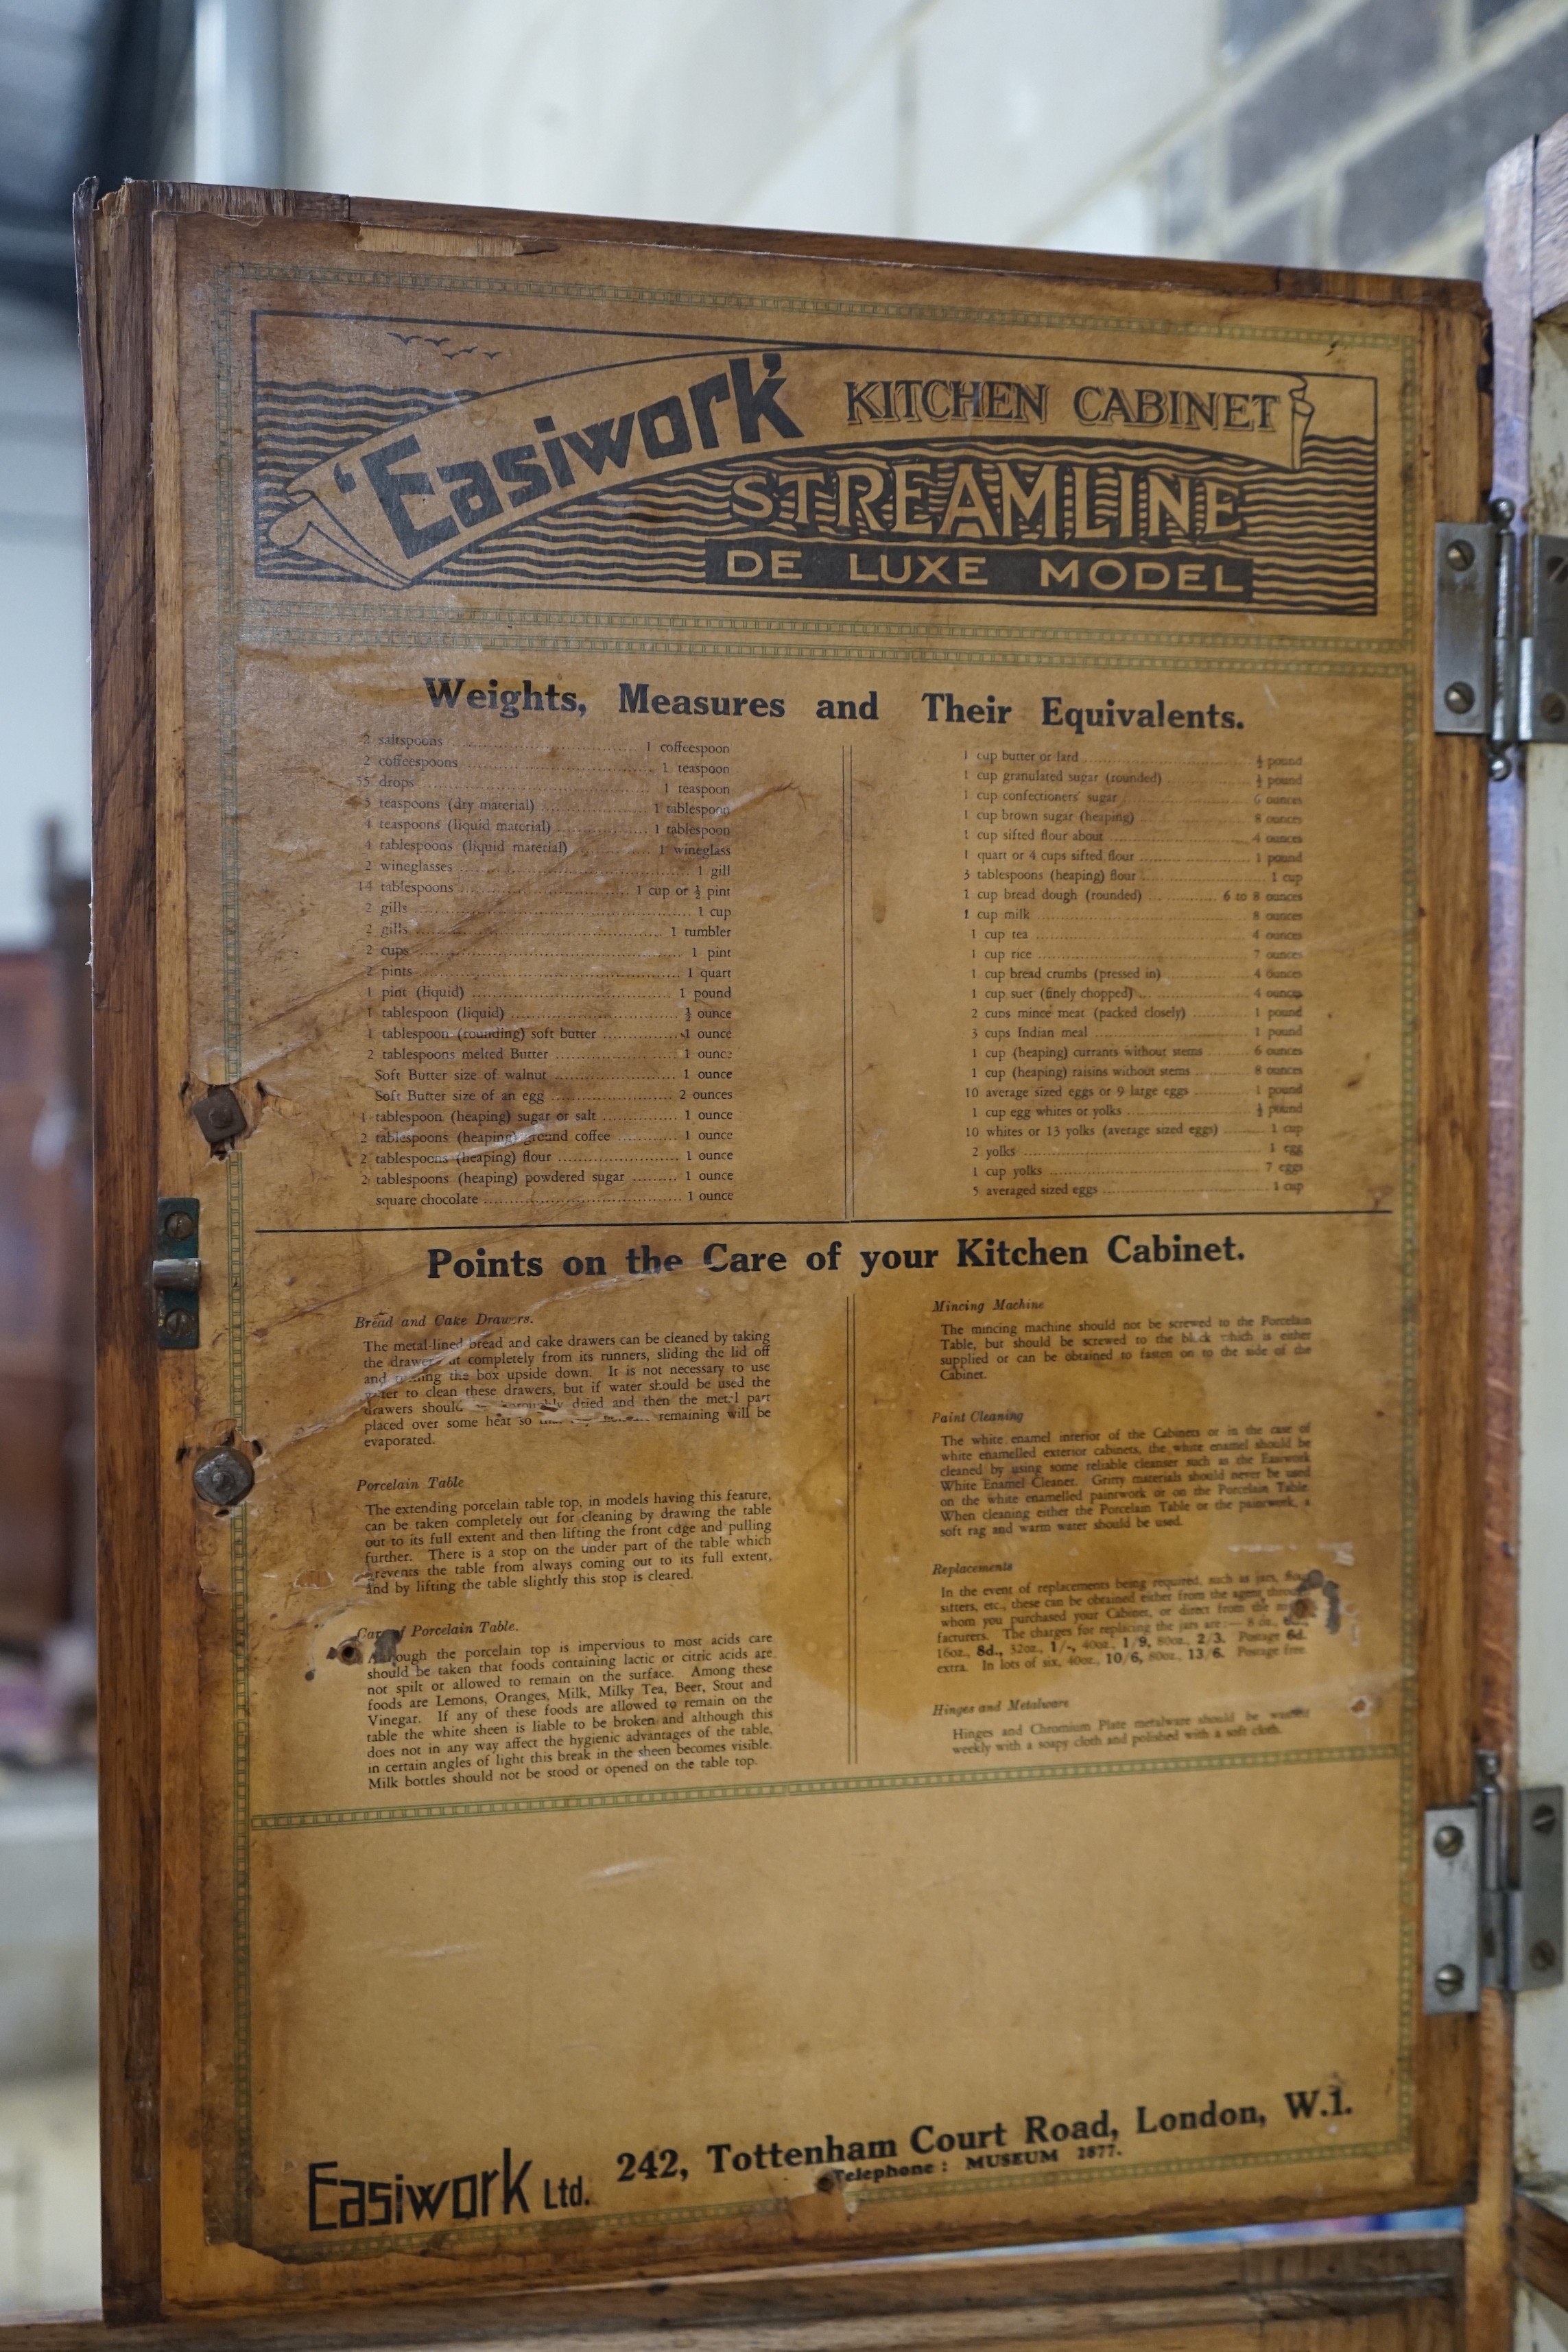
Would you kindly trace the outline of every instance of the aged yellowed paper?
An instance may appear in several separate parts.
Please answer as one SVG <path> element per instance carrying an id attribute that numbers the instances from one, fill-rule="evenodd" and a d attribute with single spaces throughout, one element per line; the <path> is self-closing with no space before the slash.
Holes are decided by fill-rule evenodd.
<path id="1" fill-rule="evenodd" d="M 496 260 L 297 239 L 286 264 L 218 222 L 183 226 L 179 348 L 192 1089 L 233 1088 L 248 1129 L 201 1177 L 210 1290 L 198 1375 L 202 1430 L 249 1451 L 255 1490 L 201 1533 L 206 2228 L 296 2264 L 407 2255 L 650 2264 L 734 2242 L 1067 2229 L 1169 2203 L 1384 2194 L 1413 2178 L 1417 711 L 1416 321 L 1407 313 L 611 246 Z"/>

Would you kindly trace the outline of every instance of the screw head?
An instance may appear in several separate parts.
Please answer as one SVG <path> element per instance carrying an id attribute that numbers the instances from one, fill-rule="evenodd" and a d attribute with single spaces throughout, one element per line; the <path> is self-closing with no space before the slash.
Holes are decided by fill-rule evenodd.
<path id="1" fill-rule="evenodd" d="M 1456 1824 L 1448 1823 L 1441 1826 L 1436 1833 L 1433 1841 L 1436 1853 L 1446 1858 L 1451 1858 L 1461 1851 L 1465 1843 L 1462 1830 Z"/>
<path id="2" fill-rule="evenodd" d="M 1447 686 L 1443 698 L 1446 708 L 1455 715 L 1466 715 L 1474 708 L 1476 698 L 1474 690 L 1469 685 L 1462 681 L 1457 681 Z"/>
<path id="3" fill-rule="evenodd" d="M 1552 692 L 1542 696 L 1540 706 L 1540 715 L 1543 720 L 1552 725 L 1560 725 L 1568 716 L 1568 701 L 1561 693 Z"/>
<path id="4" fill-rule="evenodd" d="M 210 1087 L 205 1095 L 195 1098 L 191 1107 L 192 1114 L 205 1139 L 215 1145 L 236 1138 L 247 1132 L 246 1115 L 237 1097 L 228 1086 Z"/>
<path id="5" fill-rule="evenodd" d="M 1464 1990 L 1467 1979 L 1463 1968 L 1451 1962 L 1439 1967 L 1435 1973 L 1433 1980 L 1435 1989 L 1443 1998 L 1453 1998 Z"/>
<path id="6" fill-rule="evenodd" d="M 1556 1808 L 1549 1802 L 1542 1802 L 1535 1806 L 1530 1816 L 1530 1825 L 1532 1830 L 1543 1835 L 1549 1834 L 1555 1829 L 1557 1822 Z"/>
<path id="7" fill-rule="evenodd" d="M 247 1496 L 254 1484 L 254 1472 L 249 1462 L 232 1446 L 211 1449 L 199 1457 L 193 1470 L 193 1484 L 199 1497 L 216 1507 L 227 1509 Z"/>
<path id="8" fill-rule="evenodd" d="M 1463 573 L 1472 567 L 1476 557 L 1473 547 L 1468 541 L 1457 540 L 1447 545 L 1445 555 L 1446 565 L 1455 573 Z"/>
<path id="9" fill-rule="evenodd" d="M 1546 1973 L 1555 1969 L 1558 1962 L 1558 1949 L 1551 1940 L 1542 1939 L 1532 1945 L 1529 1957 L 1531 1968 L 1538 1972 Z"/>
<path id="10" fill-rule="evenodd" d="M 163 1328 L 170 1338 L 179 1339 L 189 1338 L 195 1328 L 195 1318 L 186 1308 L 174 1308 L 167 1312 L 163 1318 Z"/>
<path id="11" fill-rule="evenodd" d="M 179 1241 L 189 1239 L 195 1231 L 195 1221 L 189 1212 L 178 1210 L 169 1213 L 164 1222 L 164 1232 L 170 1239 Z"/>

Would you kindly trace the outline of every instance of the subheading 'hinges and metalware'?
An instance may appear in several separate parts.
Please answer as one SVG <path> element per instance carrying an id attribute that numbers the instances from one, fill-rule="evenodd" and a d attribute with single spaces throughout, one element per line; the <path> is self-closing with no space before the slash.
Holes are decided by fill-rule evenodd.
<path id="1" fill-rule="evenodd" d="M 1431 1810 L 1424 1816 L 1424 2007 L 1428 2015 L 1476 2011 L 1483 1988 L 1492 1986 L 1516 1992 L 1555 1986 L 1563 1980 L 1563 1792 L 1559 1787 L 1523 1788 L 1510 1807 L 1500 1786 L 1497 1755 L 1483 1750 L 1478 1757 L 1474 1795 L 1466 1805 Z"/>
<path id="2" fill-rule="evenodd" d="M 199 1343 L 199 1288 L 201 1269 L 199 1253 L 199 1202 L 193 1198 L 165 1198 L 159 1201 L 150 1278 L 153 1304 L 155 1341 L 161 1349 L 195 1349 Z"/>
<path id="3" fill-rule="evenodd" d="M 1433 693 L 1436 732 L 1482 737 L 1489 741 L 1500 773 L 1508 752 L 1520 743 L 1568 741 L 1568 538 L 1515 532 L 1511 502 L 1495 501 L 1485 521 L 1436 526 Z"/>

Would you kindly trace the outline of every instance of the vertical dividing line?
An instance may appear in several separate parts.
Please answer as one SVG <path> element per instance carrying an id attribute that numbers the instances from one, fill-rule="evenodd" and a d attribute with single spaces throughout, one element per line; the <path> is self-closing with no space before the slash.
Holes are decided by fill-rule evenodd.
<path id="1" fill-rule="evenodd" d="M 234 1425 L 236 1444 L 244 1442 L 248 1419 L 246 1334 L 246 1234 L 243 1158 L 232 1149 L 225 1164 L 225 1236 L 227 1280 L 229 1411 Z"/>
<path id="2" fill-rule="evenodd" d="M 856 1072 L 855 866 L 855 789 L 853 744 L 846 750 L 847 782 L 848 912 L 848 986 L 847 1027 L 851 1179 L 847 1203 L 847 1214 L 853 1213 L 854 1198 L 853 1160 L 857 1126 Z"/>
<path id="3" fill-rule="evenodd" d="M 847 746 L 841 751 L 844 1096 L 845 1104 L 844 1214 L 848 1220 L 853 1211 L 855 1135 L 854 809 L 853 751 Z M 847 1762 L 858 1763 L 858 1543 L 857 1473 L 858 1458 L 856 1307 L 853 1296 L 846 1301 L 846 1591 Z"/>
<path id="4" fill-rule="evenodd" d="M 218 593 L 221 654 L 218 695 L 219 775 L 219 857 L 225 1081 L 233 1084 L 243 1073 L 243 995 L 237 646 L 240 608 L 234 451 L 244 445 L 238 429 L 243 389 L 236 381 L 233 348 L 234 279 L 223 283 L 213 327 L 218 528 Z M 247 2239 L 250 2233 L 254 2174 L 254 2116 L 251 1832 L 251 1729 L 248 1517 L 243 1502 L 230 1517 L 231 1664 L 233 1675 L 233 1833 L 234 1943 L 232 1957 L 235 2046 L 235 2199 L 238 2228 Z M 225 1169 L 229 1408 L 237 1443 L 243 1443 L 247 1421 L 246 1276 L 247 1254 L 243 1156 L 231 1149 Z M 254 357 L 248 394 L 254 400 Z"/>
<path id="5" fill-rule="evenodd" d="M 856 1303 L 853 1297 L 846 1301 L 846 1457 L 847 1760 L 852 1766 L 858 1763 L 858 1526 L 857 1496 L 858 1446 Z"/>
<path id="6" fill-rule="evenodd" d="M 247 1505 L 242 1501 L 230 1514 L 228 1528 L 231 1606 L 231 1665 L 234 1680 L 232 1756 L 234 1801 L 234 1971 L 236 2211 L 247 2231 L 252 2212 L 254 2105 L 252 2061 L 253 1991 L 250 1961 L 252 1911 L 249 1858 L 251 1779 L 249 1571 Z M 242 1156 L 232 1150 L 225 1167 L 230 1413 L 236 1444 L 244 1444 L 247 1424 L 244 1171 Z"/>
<path id="7" fill-rule="evenodd" d="M 841 923 L 843 1079 L 843 1213 L 847 1219 L 851 1212 L 853 1191 L 854 1124 L 853 816 L 852 752 L 847 748 L 841 751 Z"/>

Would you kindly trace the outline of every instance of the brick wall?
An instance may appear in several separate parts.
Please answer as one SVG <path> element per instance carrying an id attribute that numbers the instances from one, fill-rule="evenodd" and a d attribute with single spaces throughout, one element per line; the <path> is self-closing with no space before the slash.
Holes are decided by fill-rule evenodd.
<path id="1" fill-rule="evenodd" d="M 1483 175 L 1500 152 L 1568 110 L 1568 5 L 1549 0 L 1222 0 L 1214 82 L 1205 105 L 1143 164 L 1157 250 L 1276 263 L 1402 268 L 1440 273 L 1479 275 Z"/>
<path id="2" fill-rule="evenodd" d="M 1475 271 L 1484 173 L 1497 153 L 1568 110 L 1568 0 L 443 0 L 441 40 L 431 39 L 428 0 L 293 0 L 289 29 L 290 176 L 296 184 L 395 195 L 808 228 L 1314 265 Z"/>

